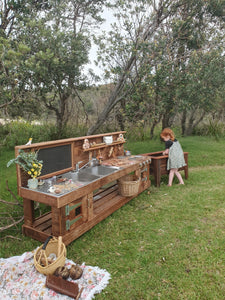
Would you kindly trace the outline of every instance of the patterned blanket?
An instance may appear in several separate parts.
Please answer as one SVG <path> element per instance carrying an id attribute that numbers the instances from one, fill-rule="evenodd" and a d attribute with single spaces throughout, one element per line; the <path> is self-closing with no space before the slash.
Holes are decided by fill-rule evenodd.
<path id="1" fill-rule="evenodd" d="M 25 252 L 24 255 L 11 257 L 6 259 L 0 258 L 0 299 L 9 300 L 15 299 L 20 300 L 48 300 L 53 299 L 68 300 L 72 298 L 55 292 L 45 286 L 46 276 L 38 272 L 34 266 L 33 259 L 36 249 L 31 252 Z M 81 278 L 73 281 L 79 285 L 79 289 L 84 288 L 79 299 L 82 300 L 90 300 L 94 298 L 94 294 L 100 293 L 107 285 L 111 276 L 106 270 L 103 270 L 98 267 L 86 266 L 84 262 L 81 266 L 83 269 L 83 274 Z M 71 260 L 66 259 L 65 265 L 70 268 L 70 266 L 75 263 Z"/>

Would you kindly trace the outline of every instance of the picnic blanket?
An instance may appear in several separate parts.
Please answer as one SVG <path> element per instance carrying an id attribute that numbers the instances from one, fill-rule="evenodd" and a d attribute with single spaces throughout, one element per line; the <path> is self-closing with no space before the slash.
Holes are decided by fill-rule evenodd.
<path id="1" fill-rule="evenodd" d="M 68 300 L 73 298 L 60 294 L 50 289 L 45 286 L 46 276 L 38 272 L 34 266 L 33 259 L 36 249 L 31 252 L 26 252 L 20 256 L 16 256 L 5 259 L 0 258 L 0 299 L 9 300 L 15 299 L 20 300 L 49 300 L 53 299 Z M 83 274 L 81 278 L 77 280 L 69 280 L 76 282 L 81 290 L 83 286 L 83 290 L 80 296 L 79 300 L 89 300 L 93 299 L 95 294 L 100 293 L 107 285 L 111 276 L 106 270 L 103 270 L 98 267 L 86 266 L 84 262 L 81 266 L 83 269 Z M 65 266 L 69 267 L 75 263 L 71 260 L 66 259 Z"/>

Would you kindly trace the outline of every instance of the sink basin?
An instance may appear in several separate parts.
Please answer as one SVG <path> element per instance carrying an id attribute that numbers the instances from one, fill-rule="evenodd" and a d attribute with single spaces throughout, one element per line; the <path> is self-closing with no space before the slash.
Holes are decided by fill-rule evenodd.
<path id="1" fill-rule="evenodd" d="M 113 167 L 109 166 L 99 165 L 100 166 L 89 167 L 84 169 L 83 172 L 84 173 L 90 174 L 91 175 L 100 176 L 104 176 L 114 173 L 114 172 L 119 170 L 119 168 L 117 167 Z"/>
<path id="2" fill-rule="evenodd" d="M 102 177 L 102 176 L 106 176 L 113 173 L 118 170 L 120 169 L 120 168 L 112 166 L 105 166 L 101 165 L 99 166 L 88 167 L 84 169 L 83 169 L 78 172 L 74 172 L 74 171 L 66 173 L 60 176 L 61 178 L 65 178 L 66 180 L 70 180 L 70 179 L 74 182 L 78 181 L 81 182 L 91 183 L 91 182 L 96 180 Z"/>
<path id="3" fill-rule="evenodd" d="M 86 182 L 90 182 L 95 180 L 99 178 L 100 177 L 94 174 L 90 174 L 86 172 L 82 171 L 82 172 L 75 173 L 77 172 L 75 172 L 71 173 L 71 179 L 74 181 Z"/>

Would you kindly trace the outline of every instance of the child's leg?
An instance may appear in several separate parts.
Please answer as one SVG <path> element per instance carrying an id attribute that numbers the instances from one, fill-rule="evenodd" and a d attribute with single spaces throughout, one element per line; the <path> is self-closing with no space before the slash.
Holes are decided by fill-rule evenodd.
<path id="1" fill-rule="evenodd" d="M 168 186 L 172 186 L 173 178 L 174 178 L 174 174 L 176 169 L 170 169 L 169 176 Z"/>
<path id="2" fill-rule="evenodd" d="M 184 184 L 184 182 L 181 175 L 178 170 L 179 169 L 175 169 L 175 172 L 174 172 L 178 179 L 180 184 Z"/>

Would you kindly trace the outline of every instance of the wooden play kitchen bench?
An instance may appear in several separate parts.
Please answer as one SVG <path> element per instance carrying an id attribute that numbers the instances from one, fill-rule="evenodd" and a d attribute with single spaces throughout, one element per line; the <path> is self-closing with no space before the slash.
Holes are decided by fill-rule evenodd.
<path id="1" fill-rule="evenodd" d="M 151 159 L 147 156 L 124 156 L 124 146 L 125 141 L 123 137 L 124 131 L 74 138 L 38 143 L 27 146 L 15 146 L 15 153 L 16 157 L 19 153 L 19 149 L 26 151 L 38 151 L 38 158 L 43 160 L 43 167 L 38 189 L 31 189 L 27 187 L 27 176 L 21 168 L 17 165 L 17 172 L 18 194 L 23 198 L 24 214 L 24 218 L 23 233 L 42 242 L 50 235 L 57 236 L 62 236 L 64 244 L 67 245 L 118 209 L 137 195 L 150 187 L 149 172 L 149 166 Z M 141 180 L 136 194 L 131 196 L 122 196 L 118 188 L 118 182 L 128 174 L 132 174 Z M 50 209 L 45 214 L 35 217 L 34 202 L 44 203 Z M 93 165 L 97 160 L 101 162 L 100 166 Z M 109 169 L 111 173 L 106 173 Z M 85 173 L 89 170 L 89 174 Z M 81 168 L 86 165 L 86 168 Z"/>

